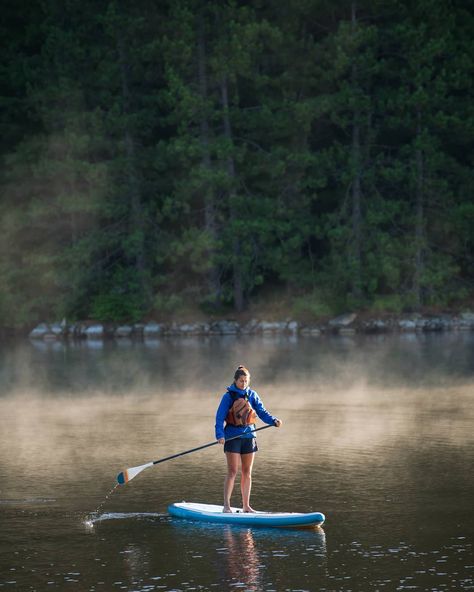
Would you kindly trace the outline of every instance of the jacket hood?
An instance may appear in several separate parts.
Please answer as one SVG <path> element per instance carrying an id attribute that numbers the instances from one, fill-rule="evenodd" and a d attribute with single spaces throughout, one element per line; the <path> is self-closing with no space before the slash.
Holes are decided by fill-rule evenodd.
<path id="1" fill-rule="evenodd" d="M 244 390 L 239 389 L 239 388 L 234 384 L 231 385 L 227 387 L 227 392 L 231 393 L 232 392 L 233 392 L 241 396 L 249 395 L 250 394 L 250 390 L 248 387 Z"/>

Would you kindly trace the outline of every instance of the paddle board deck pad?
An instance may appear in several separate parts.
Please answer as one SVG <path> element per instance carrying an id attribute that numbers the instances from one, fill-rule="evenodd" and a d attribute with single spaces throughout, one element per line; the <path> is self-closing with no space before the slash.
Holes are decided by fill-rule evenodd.
<path id="1" fill-rule="evenodd" d="M 269 527 L 288 527 L 299 528 L 319 526 L 323 524 L 325 520 L 325 515 L 319 512 L 307 513 L 273 512 L 264 512 L 260 511 L 253 513 L 246 513 L 241 510 L 236 508 L 232 508 L 232 513 L 223 513 L 223 506 L 199 503 L 192 503 L 183 502 L 171 504 L 168 508 L 169 514 L 175 517 L 199 521 L 250 526 Z"/>

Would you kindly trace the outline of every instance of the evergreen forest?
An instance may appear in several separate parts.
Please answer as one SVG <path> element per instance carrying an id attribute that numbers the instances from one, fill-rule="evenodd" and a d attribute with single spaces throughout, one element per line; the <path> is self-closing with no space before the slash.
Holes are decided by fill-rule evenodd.
<path id="1" fill-rule="evenodd" d="M 19 0 L 3 4 L 0 19 L 2 52 L 0 84 L 0 327 L 22 328 L 44 320 L 67 318 L 120 322 L 187 314 L 238 315 L 259 306 L 293 315 L 322 316 L 349 310 L 395 312 L 455 309 L 474 305 L 473 97 L 474 5 L 471 0 L 207 0 Z"/>

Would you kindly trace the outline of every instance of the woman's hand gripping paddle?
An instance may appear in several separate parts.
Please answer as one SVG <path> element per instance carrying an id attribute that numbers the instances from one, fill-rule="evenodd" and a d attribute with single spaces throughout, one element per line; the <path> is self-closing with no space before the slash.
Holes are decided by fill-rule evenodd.
<path id="1" fill-rule="evenodd" d="M 179 457 L 211 446 L 215 445 L 219 442 L 217 440 L 210 443 L 188 450 L 151 462 L 135 467 L 129 468 L 118 474 L 117 479 L 118 484 L 123 485 L 127 483 L 141 472 L 146 469 L 154 465 Z M 266 425 L 256 429 L 253 431 L 255 432 L 275 426 L 271 425 Z M 240 438 L 240 435 L 225 440 L 228 441 Z"/>

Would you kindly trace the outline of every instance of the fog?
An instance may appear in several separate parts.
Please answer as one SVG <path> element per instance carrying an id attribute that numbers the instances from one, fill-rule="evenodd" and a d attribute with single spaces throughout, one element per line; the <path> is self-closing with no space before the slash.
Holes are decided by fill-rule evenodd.
<path id="1" fill-rule="evenodd" d="M 447 343 L 406 340 L 368 340 L 363 344 L 348 340 L 309 341 L 297 342 L 279 339 L 161 341 L 151 344 L 26 344 L 3 352 L 1 371 L 3 395 L 0 399 L 0 457 L 3 479 L 1 498 L 21 494 L 22 486 L 30 487 L 34 476 L 43 475 L 44 485 L 58 479 L 75 480 L 79 469 L 111 483 L 120 470 L 214 441 L 214 413 L 237 365 L 243 363 L 252 371 L 251 387 L 258 391 L 269 411 L 283 420 L 283 428 L 260 433 L 260 441 L 282 460 L 295 457 L 302 447 L 319 449 L 314 462 L 322 462 L 329 453 L 333 462 L 352 463 L 356 457 L 402 441 L 427 438 L 455 447 L 472 445 L 472 431 L 474 382 L 468 368 L 473 344 L 462 337 Z M 215 459 L 215 452 L 198 452 L 198 463 Z M 159 473 L 171 470 L 166 462 Z"/>

